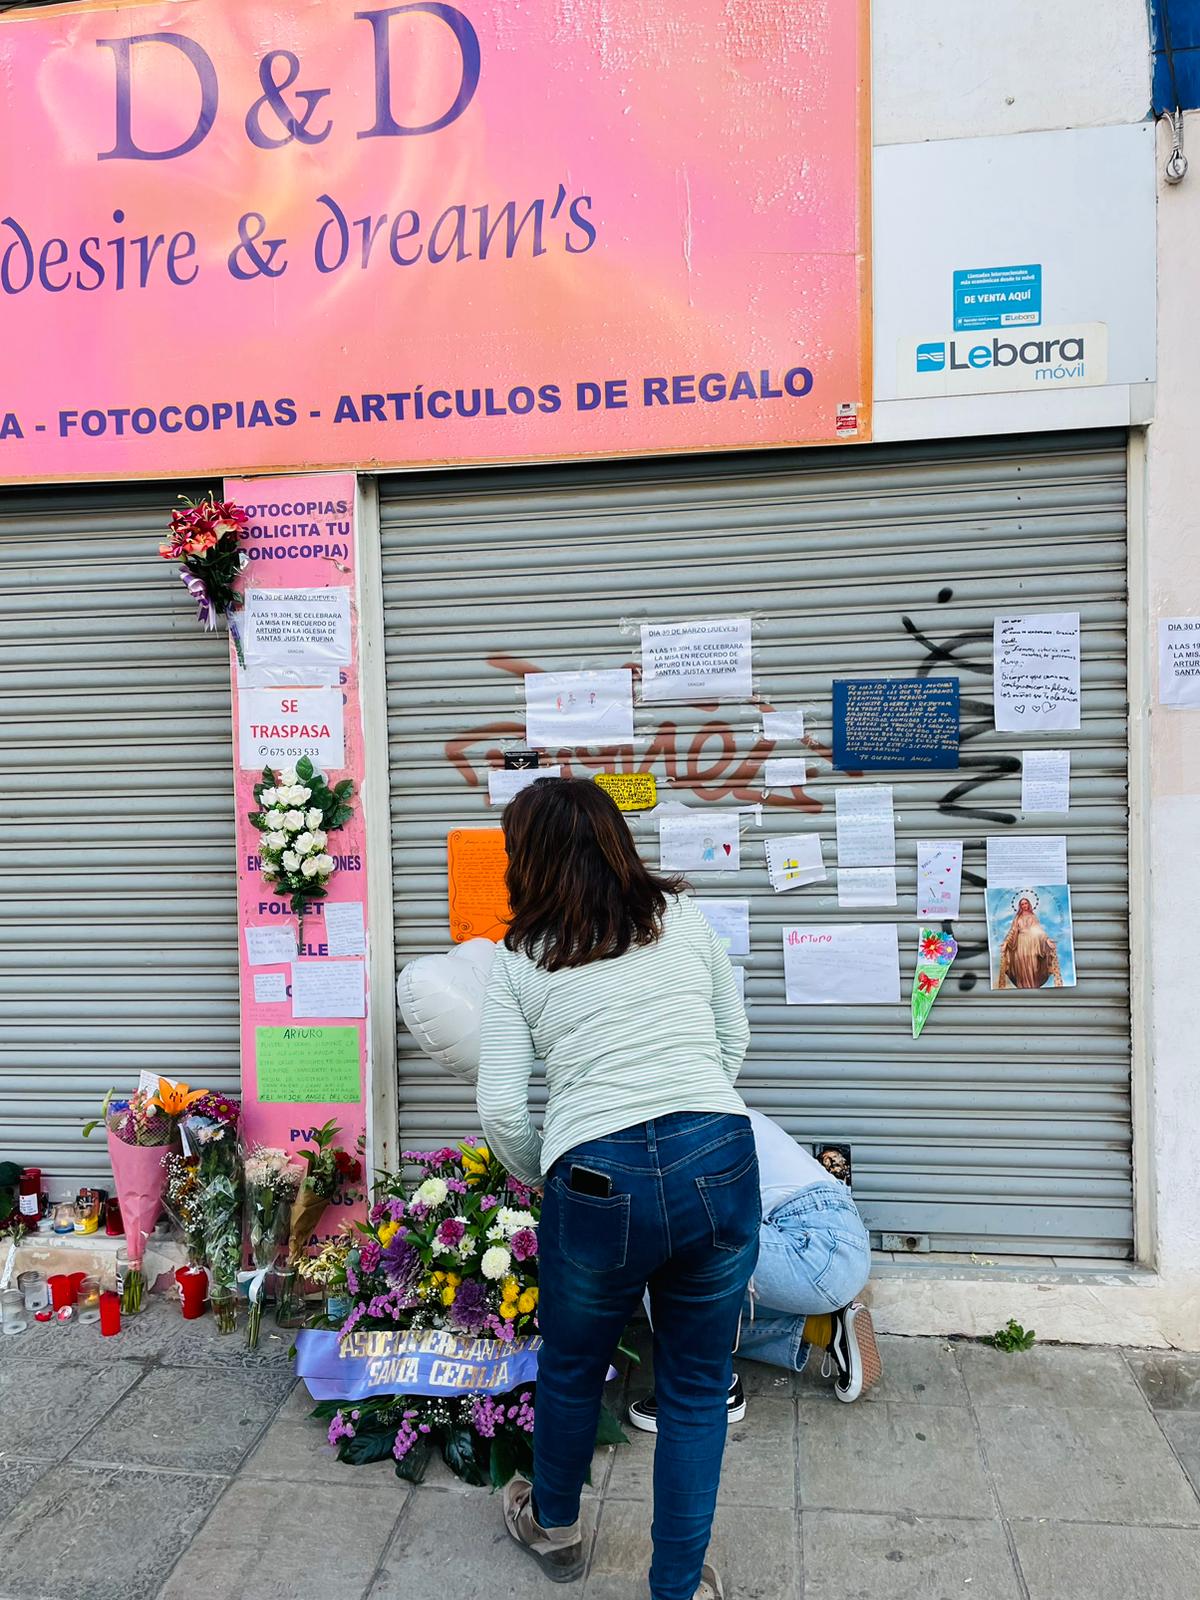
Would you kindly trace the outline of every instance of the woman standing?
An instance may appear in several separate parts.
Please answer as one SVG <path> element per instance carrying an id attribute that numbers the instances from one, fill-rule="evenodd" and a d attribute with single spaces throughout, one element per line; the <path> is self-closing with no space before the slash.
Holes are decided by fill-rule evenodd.
<path id="1" fill-rule="evenodd" d="M 518 793 L 503 814 L 512 920 L 491 970 L 483 1016 L 477 1101 L 488 1144 L 518 1179 L 546 1185 L 539 1234 L 539 1363 L 532 1485 L 515 1479 L 505 1492 L 507 1529 L 556 1582 L 580 1577 L 586 1560 L 579 1524 L 580 1495 L 591 1461 L 609 1358 L 648 1285 L 652 1304 L 658 1413 L 650 1583 L 653 1600 L 720 1600 L 717 1573 L 704 1565 L 724 1450 L 731 1357 L 742 1300 L 758 1254 L 759 1186 L 753 1133 L 734 1085 L 750 1032 L 727 955 L 676 879 L 654 876 L 640 861 L 621 813 L 607 794 L 588 781 L 548 779 Z M 541 1137 L 530 1119 L 527 1088 L 535 1059 L 544 1063 L 548 1095 Z"/>

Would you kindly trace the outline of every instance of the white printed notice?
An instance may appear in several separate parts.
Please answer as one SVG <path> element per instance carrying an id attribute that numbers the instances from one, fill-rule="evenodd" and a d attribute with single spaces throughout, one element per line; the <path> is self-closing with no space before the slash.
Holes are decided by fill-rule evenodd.
<path id="1" fill-rule="evenodd" d="M 858 867 L 848 868 L 839 866 L 837 877 L 838 903 L 840 907 L 896 906 L 897 902 L 897 885 L 895 868 L 883 867 Z"/>
<path id="2" fill-rule="evenodd" d="M 1027 616 L 999 616 L 994 619 L 994 675 L 995 727 L 1001 731 L 1076 729 L 1080 727 L 1080 622 L 1078 612 Z"/>
<path id="3" fill-rule="evenodd" d="M 1021 810 L 1026 813 L 1065 813 L 1069 811 L 1070 769 L 1070 752 L 1057 750 L 1032 750 L 1022 752 Z"/>
<path id="4" fill-rule="evenodd" d="M 632 671 L 628 668 L 558 673 L 527 673 L 524 677 L 526 709 L 526 738 L 530 747 L 549 750 L 595 746 L 628 745 L 633 739 Z"/>
<path id="5" fill-rule="evenodd" d="M 255 685 L 299 683 L 336 685 L 340 680 L 340 669 L 351 664 L 350 591 L 344 587 L 294 589 L 253 588 L 246 592 L 243 614 L 237 621 L 242 635 L 245 669 L 244 684 Z"/>
<path id="6" fill-rule="evenodd" d="M 917 844 L 917 916 L 922 917 L 953 919 L 959 917 L 963 852 L 963 840 L 919 840 Z"/>
<path id="7" fill-rule="evenodd" d="M 337 902 L 328 900 L 323 903 L 323 914 L 327 954 L 332 957 L 361 956 L 366 955 L 364 909 L 362 901 Z"/>
<path id="8" fill-rule="evenodd" d="M 988 835 L 986 843 L 986 867 L 988 887 L 1022 888 L 1031 885 L 1061 885 L 1067 883 L 1066 836 Z"/>
<path id="9" fill-rule="evenodd" d="M 643 624 L 640 629 L 642 661 L 641 694 L 642 702 L 676 702 L 696 700 L 748 700 L 753 697 L 751 626 L 749 618 L 731 618 L 670 624 Z"/>
<path id="10" fill-rule="evenodd" d="M 826 874 L 822 852 L 822 841 L 818 833 L 768 837 L 765 846 L 769 880 L 775 892 L 780 893 L 806 884 L 825 880 Z"/>
<path id="11" fill-rule="evenodd" d="M 325 687 L 300 689 L 278 688 L 243 688 L 238 698 L 239 742 L 239 766 L 243 769 L 292 768 L 300 757 L 306 756 L 327 775 L 345 767 L 343 697 L 341 689 Z"/>
<path id="12" fill-rule="evenodd" d="M 801 787 L 807 782 L 806 760 L 802 758 L 792 758 L 767 758 L 764 763 L 763 777 L 764 787 L 768 789 L 792 787 Z"/>
<path id="13" fill-rule="evenodd" d="M 730 955 L 747 955 L 750 950 L 749 900 L 723 899 L 695 899 L 694 904 L 708 922 L 714 933 Z"/>
<path id="14" fill-rule="evenodd" d="M 1200 707 L 1200 617 L 1160 618 L 1158 624 L 1159 660 L 1159 702 L 1169 707 Z"/>
<path id="15" fill-rule="evenodd" d="M 488 775 L 488 785 L 489 801 L 493 806 L 506 804 L 518 793 L 542 778 L 561 778 L 561 765 L 552 765 L 544 767 L 516 769 L 490 769 Z"/>
<path id="16" fill-rule="evenodd" d="M 798 709 L 767 712 L 762 712 L 763 736 L 771 741 L 798 741 L 804 738 L 804 712 Z"/>
<path id="17" fill-rule="evenodd" d="M 663 871 L 690 873 L 703 872 L 737 871 L 740 867 L 739 814 L 733 811 L 692 812 L 682 808 L 678 811 L 662 812 L 659 817 L 660 865 Z"/>
<path id="18" fill-rule="evenodd" d="M 893 789 L 891 785 L 858 785 L 835 788 L 838 866 L 895 866 L 895 851 Z"/>
<path id="19" fill-rule="evenodd" d="M 365 968 L 362 960 L 309 960 L 292 963 L 292 1010 L 294 1019 L 360 1018 L 365 1017 Z"/>
<path id="20" fill-rule="evenodd" d="M 900 1000 L 900 977 L 897 927 L 894 923 L 785 927 L 783 933 L 786 1002 L 791 1005 L 899 1004 Z"/>
<path id="21" fill-rule="evenodd" d="M 248 960 L 250 966 L 273 965 L 292 962 L 296 958 L 297 950 L 295 929 L 290 922 L 281 925 L 247 926 L 244 930 Z"/>
<path id="22" fill-rule="evenodd" d="M 274 972 L 253 974 L 253 988 L 255 1003 L 260 1004 L 286 1003 L 288 998 L 287 991 L 287 979 L 285 974 Z"/>

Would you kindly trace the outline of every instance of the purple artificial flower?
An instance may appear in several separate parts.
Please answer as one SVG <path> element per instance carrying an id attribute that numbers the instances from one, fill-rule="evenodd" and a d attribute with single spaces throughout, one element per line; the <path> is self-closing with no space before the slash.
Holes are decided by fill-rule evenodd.
<path id="1" fill-rule="evenodd" d="M 523 1209 L 528 1208 L 532 1197 L 532 1193 L 529 1187 L 513 1177 L 509 1177 L 506 1184 L 506 1188 L 513 1196 L 518 1207 Z"/>
<path id="2" fill-rule="evenodd" d="M 380 1201 L 373 1205 L 368 1214 L 368 1221 L 373 1226 L 378 1225 L 389 1214 L 386 1202 Z"/>
<path id="3" fill-rule="evenodd" d="M 460 1219 L 453 1216 L 444 1220 L 439 1226 L 435 1235 L 436 1242 L 444 1249 L 451 1250 L 457 1247 L 462 1241 L 466 1233 L 466 1224 Z"/>
<path id="4" fill-rule="evenodd" d="M 457 1288 L 450 1314 L 451 1322 L 465 1334 L 476 1335 L 481 1332 L 487 1322 L 486 1291 L 484 1285 L 475 1279 L 467 1279 Z"/>
<path id="5" fill-rule="evenodd" d="M 371 1273 L 375 1271 L 379 1264 L 383 1248 L 377 1239 L 368 1239 L 360 1246 L 360 1265 L 363 1273 Z"/>
<path id="6" fill-rule="evenodd" d="M 450 1178 L 446 1180 L 448 1192 L 460 1195 L 465 1195 L 468 1191 L 466 1183 L 460 1179 Z"/>
<path id="7" fill-rule="evenodd" d="M 406 1206 L 404 1200 L 398 1197 L 392 1197 L 386 1203 L 386 1208 L 389 1219 L 398 1222 L 403 1221 L 406 1211 Z"/>
<path id="8" fill-rule="evenodd" d="M 350 1333 L 367 1310 L 361 1302 L 355 1305 L 339 1330 L 339 1339 Z"/>
<path id="9" fill-rule="evenodd" d="M 535 1256 L 538 1250 L 538 1239 L 536 1230 L 528 1228 L 522 1228 L 513 1234 L 509 1242 L 513 1256 L 519 1262 L 523 1262 Z"/>
<path id="10" fill-rule="evenodd" d="M 480 1209 L 481 1213 L 485 1213 L 499 1206 L 501 1202 L 499 1197 L 488 1193 L 480 1198 Z"/>
<path id="11" fill-rule="evenodd" d="M 405 1230 L 401 1229 L 393 1238 L 380 1257 L 380 1264 L 389 1282 L 396 1287 L 405 1287 L 415 1275 L 419 1264 L 417 1249 L 408 1238 Z"/>
<path id="12" fill-rule="evenodd" d="M 329 1426 L 328 1433 L 328 1443 L 336 1448 L 342 1438 L 354 1438 L 356 1431 L 351 1421 L 344 1417 L 340 1409 L 334 1416 Z M 359 1412 L 353 1412 L 352 1416 L 357 1418 Z"/>

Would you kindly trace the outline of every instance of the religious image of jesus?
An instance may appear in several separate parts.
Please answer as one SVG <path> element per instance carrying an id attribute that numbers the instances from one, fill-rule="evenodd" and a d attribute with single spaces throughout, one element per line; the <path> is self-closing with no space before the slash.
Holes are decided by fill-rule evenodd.
<path id="1" fill-rule="evenodd" d="M 1022 894 L 1000 950 L 998 988 L 1039 989 L 1052 977 L 1054 987 L 1063 987 L 1056 942 L 1048 936 L 1029 897 Z"/>

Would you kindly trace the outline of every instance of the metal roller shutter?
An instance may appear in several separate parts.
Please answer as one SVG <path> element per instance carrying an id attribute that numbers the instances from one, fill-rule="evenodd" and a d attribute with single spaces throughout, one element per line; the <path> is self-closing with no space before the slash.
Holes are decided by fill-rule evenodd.
<path id="1" fill-rule="evenodd" d="M 810 740 L 807 803 L 790 793 L 764 809 L 763 832 L 819 829 L 833 867 L 833 776 L 828 759 L 831 678 L 841 674 L 957 672 L 964 696 L 962 771 L 893 775 L 901 900 L 897 910 L 837 911 L 836 878 L 777 897 L 769 889 L 758 830 L 744 830 L 741 874 L 699 882 L 700 893 L 751 898 L 752 955 L 745 961 L 753 1040 L 742 1082 L 749 1099 L 803 1139 L 852 1145 L 856 1195 L 872 1230 L 928 1236 L 933 1249 L 1129 1256 L 1132 1242 L 1127 910 L 1125 437 L 1081 434 L 714 459 L 697 458 L 384 480 L 382 502 L 397 962 L 447 944 L 445 838 L 450 826 L 496 823 L 486 801 L 486 770 L 523 731 L 522 670 L 616 666 L 636 659 L 637 620 L 753 615 L 755 685 L 771 704 L 803 706 Z M 916 838 L 967 839 L 959 959 L 922 1038 L 911 1039 L 906 1008 L 794 1008 L 784 1005 L 780 927 L 786 922 L 870 918 L 899 922 L 905 997 L 913 968 Z M 1018 741 L 991 726 L 991 637 L 997 611 L 1079 609 L 1083 626 L 1083 729 L 1041 739 L 1072 751 L 1072 807 L 1068 819 L 1021 818 Z M 985 834 L 1008 830 L 1067 833 L 1080 983 L 1074 990 L 1024 995 L 989 991 L 982 889 Z M 723 702 L 719 708 L 638 707 L 636 731 L 666 796 L 720 804 L 761 799 L 754 707 Z M 403 1032 L 398 1044 L 401 1139 L 415 1141 L 460 1133 L 475 1124 L 469 1094 L 417 1054 Z M 632 824 L 649 860 L 657 861 L 656 825 L 646 816 Z M 595 758 L 575 764 L 581 773 L 609 764 Z"/>
<path id="2" fill-rule="evenodd" d="M 110 1086 L 131 1087 L 142 1068 L 229 1090 L 239 1083 L 237 932 L 229 671 L 224 639 L 198 630 L 192 605 L 156 548 L 181 485 L 60 490 L 8 490 L 0 494 L 0 777 L 9 818 L 0 891 L 0 1153 L 42 1167 L 52 1195 L 110 1172 L 103 1135 L 84 1141 L 79 1132 Z"/>

